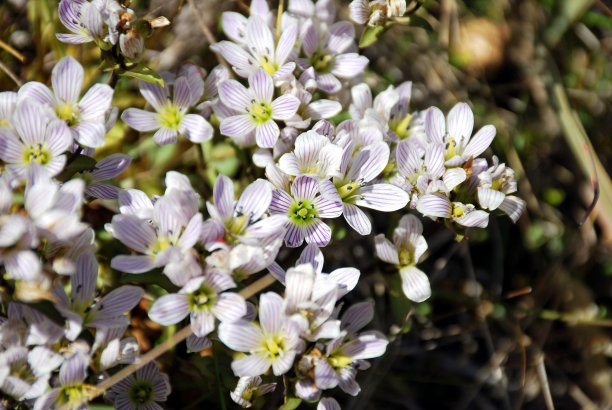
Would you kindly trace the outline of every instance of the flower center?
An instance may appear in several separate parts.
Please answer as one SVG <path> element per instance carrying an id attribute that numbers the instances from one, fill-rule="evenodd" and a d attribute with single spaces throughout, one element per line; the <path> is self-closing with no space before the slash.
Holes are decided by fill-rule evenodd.
<path id="1" fill-rule="evenodd" d="M 303 200 L 294 202 L 292 206 L 290 207 L 289 216 L 294 223 L 298 223 L 307 224 L 314 221 L 314 219 L 318 217 L 318 213 L 317 212 L 314 204 L 309 201 Z"/>
<path id="2" fill-rule="evenodd" d="M 393 126 L 391 127 L 397 136 L 401 139 L 405 139 L 410 137 L 410 124 L 412 120 L 413 116 L 409 113 L 399 121 Z"/>
<path id="3" fill-rule="evenodd" d="M 270 61 L 267 56 L 266 57 L 265 55 L 261 57 L 260 62 L 261 66 L 269 75 L 273 75 L 278 69 L 278 65 L 275 63 Z"/>
<path id="4" fill-rule="evenodd" d="M 249 110 L 249 113 L 254 121 L 258 123 L 264 123 L 268 121 L 271 117 L 272 112 L 271 108 L 269 104 L 264 102 L 256 102 L 253 100 L 252 104 Z"/>
<path id="5" fill-rule="evenodd" d="M 0 119 L 0 127 L 8 127 L 9 125 L 9 123 L 7 119 Z"/>
<path id="6" fill-rule="evenodd" d="M 332 367 L 336 368 L 336 369 L 349 367 L 352 363 L 353 359 L 349 357 L 341 355 L 335 355 L 328 358 L 328 361 Z"/>
<path id="7" fill-rule="evenodd" d="M 454 137 L 449 135 L 447 141 L 445 145 L 445 160 L 448 160 L 452 158 L 456 155 L 455 150 L 455 148 L 457 144 Z"/>
<path id="8" fill-rule="evenodd" d="M 463 207 L 458 205 L 454 205 L 456 206 L 453 206 L 452 214 L 453 218 L 459 218 L 464 216 L 465 214 Z"/>
<path id="9" fill-rule="evenodd" d="M 69 126 L 75 125 L 78 121 L 78 107 L 74 104 L 70 104 L 63 102 L 58 105 L 55 108 L 56 113 L 60 119 L 65 120 Z"/>
<path id="10" fill-rule="evenodd" d="M 268 357 L 272 359 L 278 358 L 284 352 L 285 348 L 285 339 L 278 335 L 269 336 L 264 340 L 264 344 L 263 348 L 267 353 Z"/>
<path id="11" fill-rule="evenodd" d="M 160 237 L 158 237 L 158 238 L 154 243 L 149 246 L 150 251 L 155 255 L 164 250 L 170 246 L 174 246 L 175 245 L 174 241 L 168 238 Z"/>
<path id="12" fill-rule="evenodd" d="M 190 294 L 188 299 L 191 310 L 208 311 L 215 304 L 217 294 L 214 290 L 203 284 L 198 290 L 191 294 Z"/>
<path id="13" fill-rule="evenodd" d="M 322 52 L 315 52 L 310 59 L 311 64 L 317 72 L 321 73 L 330 71 L 330 68 L 333 57 L 332 55 L 323 54 Z"/>
<path id="14" fill-rule="evenodd" d="M 153 401 L 153 389 L 151 384 L 147 382 L 137 382 L 132 385 L 129 391 L 129 398 L 132 403 L 138 406 L 146 405 Z"/>
<path id="15" fill-rule="evenodd" d="M 353 194 L 356 189 L 360 186 L 359 183 L 353 181 L 353 182 L 344 185 L 339 188 L 338 189 L 339 194 L 342 199 L 344 199 Z"/>
<path id="16" fill-rule="evenodd" d="M 400 266 L 405 266 L 414 264 L 413 263 L 413 256 L 414 250 L 409 248 L 405 246 L 404 246 L 399 249 L 399 256 Z"/>
<path id="17" fill-rule="evenodd" d="M 50 154 L 48 150 L 44 147 L 42 143 L 38 143 L 29 147 L 24 154 L 24 159 L 26 163 L 36 162 L 40 164 L 47 164 L 50 159 Z"/>
<path id="18" fill-rule="evenodd" d="M 80 403 L 85 398 L 86 394 L 86 390 L 91 387 L 83 384 L 77 384 L 79 385 L 62 386 L 59 393 L 56 404 L 60 405 L 57 407 L 64 407 L 72 408 L 70 404 Z"/>
<path id="19" fill-rule="evenodd" d="M 179 126 L 184 114 L 177 106 L 170 102 L 162 108 L 158 114 L 158 118 L 159 122 L 163 127 L 174 130 L 178 130 Z"/>

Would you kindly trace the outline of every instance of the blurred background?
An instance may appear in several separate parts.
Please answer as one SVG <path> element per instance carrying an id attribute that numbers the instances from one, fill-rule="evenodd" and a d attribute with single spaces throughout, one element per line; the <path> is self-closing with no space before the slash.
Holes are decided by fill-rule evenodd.
<path id="1" fill-rule="evenodd" d="M 520 196 L 527 201 L 527 210 L 515 226 L 505 217 L 492 217 L 487 230 L 473 230 L 466 241 L 456 243 L 454 234 L 443 226 L 425 220 L 425 235 L 429 243 L 429 257 L 421 267 L 431 278 L 433 295 L 429 301 L 413 306 L 402 295 L 399 279 L 391 267 L 373 259 L 373 237 L 362 238 L 338 222 L 334 228 L 335 242 L 324 250 L 327 272 L 344 265 L 360 268 L 362 280 L 347 302 L 373 298 L 378 312 L 371 326 L 392 336 L 387 355 L 373 363 L 372 369 L 361 374 L 362 393 L 354 399 L 340 392 L 335 396 L 346 409 L 585 409 L 612 408 L 612 183 L 607 171 L 612 162 L 612 4 L 601 0 L 426 0 L 413 15 L 409 26 L 394 25 L 372 46 L 362 51 L 371 61 L 364 80 L 377 92 L 406 80 L 413 81 L 413 109 L 423 110 L 434 104 L 446 112 L 458 101 L 468 101 L 476 116 L 476 128 L 491 123 L 498 128 L 492 151 L 516 171 Z M 1 0 L 0 5 L 0 91 L 15 90 L 28 80 L 48 81 L 53 63 L 66 54 L 74 55 L 86 68 L 86 85 L 107 80 L 109 74 L 100 71 L 100 54 L 93 46 L 69 47 L 56 40 L 54 33 L 64 31 L 57 17 L 56 0 Z M 97 156 L 122 151 L 134 156 L 134 161 L 119 183 L 123 188 L 137 187 L 151 193 L 161 193 L 164 173 L 172 168 L 189 174 L 196 189 L 206 198 L 218 173 L 224 173 L 243 183 L 263 174 L 262 170 L 246 165 L 250 152 L 235 147 L 218 135 L 203 148 L 207 169 L 197 168 L 199 149 L 184 139 L 174 146 L 157 147 L 148 136 L 140 136 L 119 120 Z M 196 11 L 185 1 L 133 1 L 131 7 L 139 17 L 167 16 L 173 24 L 148 39 L 145 61 L 156 70 L 171 70 L 187 59 L 210 69 L 217 64 L 196 18 L 197 13 L 220 40 L 223 36 L 217 21 L 222 10 L 248 11 L 248 1 L 195 1 Z M 217 380 L 226 392 L 237 383 L 229 368 L 230 357 L 215 343 L 216 362 L 207 350 L 202 356 L 186 355 L 183 345 L 160 359 L 174 386 L 167 408 L 219 408 Z M 88 203 L 84 217 L 99 230 L 104 285 L 132 280 L 111 272 L 107 262 L 118 249 L 101 227 L 112 218 L 113 204 Z M 133 331 L 144 351 L 170 336 L 176 329 L 160 329 L 146 318 L 147 301 L 136 312 Z M 135 81 L 120 79 L 113 102 L 121 108 L 144 105 Z M 399 217 L 374 216 L 374 232 L 390 234 Z M 289 266 L 298 257 L 298 251 L 281 253 L 282 266 Z M 337 2 L 338 16 L 348 20 L 348 1 Z M 408 0 L 408 10 L 417 4 Z"/>

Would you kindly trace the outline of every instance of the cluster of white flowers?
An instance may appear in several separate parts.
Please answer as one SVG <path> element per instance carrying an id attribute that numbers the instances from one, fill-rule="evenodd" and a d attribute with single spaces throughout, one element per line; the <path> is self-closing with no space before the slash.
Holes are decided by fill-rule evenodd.
<path id="1" fill-rule="evenodd" d="M 166 174 L 164 195 L 151 197 L 139 189 L 123 189 L 105 182 L 120 175 L 131 164 L 131 157 L 119 152 L 95 162 L 94 149 L 105 145 L 105 135 L 116 122 L 119 111 L 112 106 L 113 87 L 95 83 L 79 100 L 85 71 L 75 59 L 66 56 L 52 69 L 52 90 L 40 82 L 27 83 L 16 92 L 0 92 L 0 266 L 14 292 L 1 301 L 5 314 L 0 317 L 0 391 L 38 409 L 81 406 L 97 377 L 140 357 L 137 341 L 126 333 L 130 324 L 128 313 L 141 302 L 144 292 L 141 286 L 125 285 L 99 292 L 99 257 L 94 229 L 82 217 L 84 204 L 96 198 L 118 201 L 118 212 L 104 228 L 116 241 L 110 268 L 127 274 L 163 273 L 172 286 L 151 304 L 148 316 L 162 326 L 176 325 L 189 317 L 192 334 L 186 341 L 190 352 L 202 351 L 218 340 L 237 353 L 230 367 L 239 380 L 230 397 L 244 408 L 279 385 L 262 381 L 260 375 L 285 376 L 284 394 L 319 403 L 319 409 L 339 409 L 338 403 L 323 393 L 336 387 L 351 395 L 358 395 L 357 371 L 369 368 L 368 360 L 384 355 L 389 340 L 380 331 L 362 330 L 374 317 L 373 303 L 367 301 L 345 306 L 341 298 L 357 286 L 361 271 L 350 266 L 323 273 L 323 249 L 334 239 L 334 228 L 344 221 L 360 235 L 371 235 L 373 228 L 368 212 L 415 211 L 402 216 L 390 242 L 382 232 L 371 240 L 379 259 L 396 266 L 407 298 L 420 303 L 432 294 L 427 275 L 415 266 L 423 260 L 428 246 L 418 214 L 459 229 L 487 226 L 490 212 L 498 209 L 516 221 L 524 210 L 524 201 L 512 195 L 517 189 L 513 171 L 493 156 L 491 167 L 481 155 L 490 147 L 496 128 L 487 124 L 472 136 L 474 117 L 467 103 L 458 103 L 446 116 L 435 106 L 419 112 L 410 110 L 411 82 L 389 87 L 375 97 L 363 79 L 368 59 L 357 52 L 353 24 L 335 20 L 334 1 L 289 0 L 288 8 L 277 20 L 265 0 L 252 0 L 250 16 L 228 11 L 221 16 L 226 39 L 211 46 L 230 63 L 232 71 L 220 66 L 209 72 L 189 62 L 172 74 L 163 73 L 164 85 L 140 81 L 140 92 L 152 109 L 126 108 L 120 118 L 135 131 L 152 134 L 157 145 L 175 144 L 181 135 L 196 144 L 211 140 L 216 132 L 250 153 L 262 177 L 242 187 L 226 176 L 218 175 L 211 198 L 200 198 L 188 176 L 171 170 Z M 106 51 L 119 42 L 124 56 L 137 58 L 145 45 L 131 24 L 133 12 L 114 1 L 61 0 L 59 18 L 73 34 L 58 34 L 59 40 L 75 44 L 93 42 Z M 112 387 L 105 396 L 119 408 L 154 409 L 171 393 L 168 379 L 153 361 Z M 404 14 L 405 2 L 353 2 L 350 7 L 354 21 L 370 24 Z M 268 291 L 249 301 L 237 292 L 266 270 L 278 281 L 281 292 Z M 294 267 L 283 270 L 280 249 L 301 247 L 307 243 Z M 32 305 L 44 299 L 54 303 Z"/>

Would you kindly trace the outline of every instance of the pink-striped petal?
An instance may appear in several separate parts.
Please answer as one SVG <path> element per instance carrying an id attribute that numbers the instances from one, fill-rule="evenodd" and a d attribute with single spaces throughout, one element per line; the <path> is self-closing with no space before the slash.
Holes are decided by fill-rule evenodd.
<path id="1" fill-rule="evenodd" d="M 72 104 L 77 103 L 83 83 L 84 72 L 83 67 L 73 58 L 69 56 L 63 58 L 57 63 L 52 71 L 52 86 L 56 97 L 68 104 Z"/>

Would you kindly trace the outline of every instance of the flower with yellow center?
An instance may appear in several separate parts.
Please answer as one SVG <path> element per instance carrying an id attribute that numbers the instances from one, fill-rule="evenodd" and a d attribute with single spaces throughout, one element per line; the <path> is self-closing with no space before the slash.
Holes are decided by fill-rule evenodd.
<path id="1" fill-rule="evenodd" d="M 249 90 L 235 80 L 225 81 L 219 85 L 219 94 L 221 102 L 239 113 L 236 115 L 224 118 L 220 125 L 220 132 L 232 138 L 241 139 L 254 132 L 257 145 L 263 148 L 272 148 L 280 135 L 280 129 L 275 120 L 287 120 L 295 115 L 300 105 L 300 100 L 292 95 L 286 94 L 274 99 L 274 83 L 272 77 L 261 67 L 249 76 Z"/>

